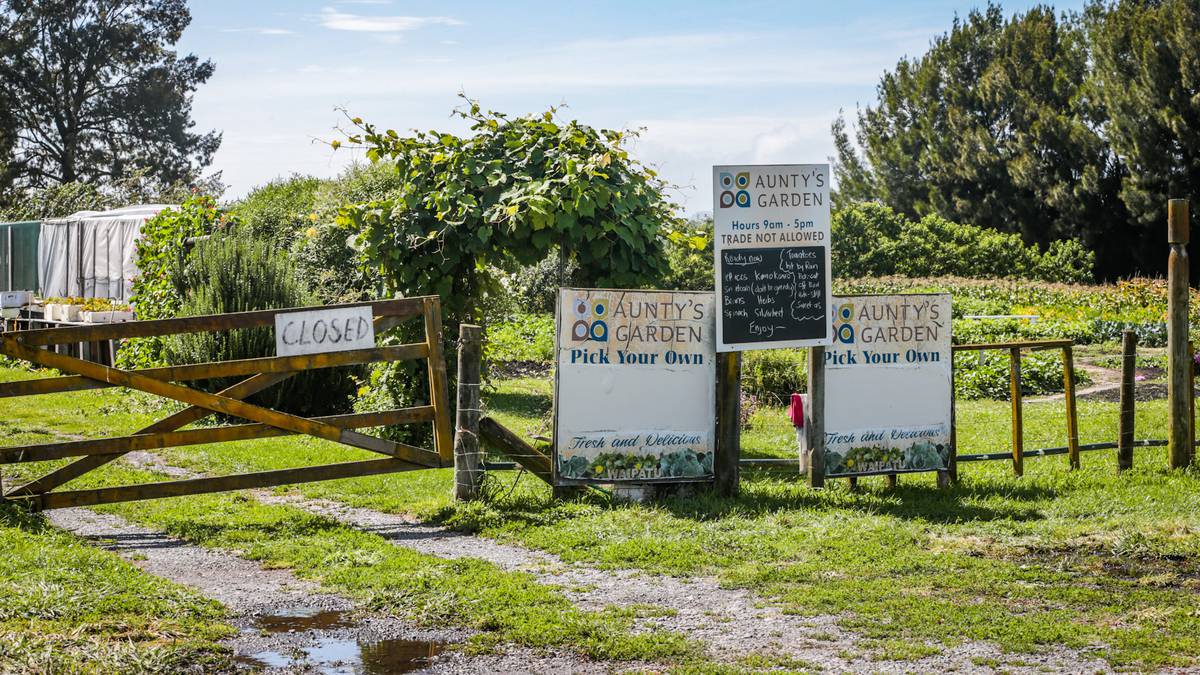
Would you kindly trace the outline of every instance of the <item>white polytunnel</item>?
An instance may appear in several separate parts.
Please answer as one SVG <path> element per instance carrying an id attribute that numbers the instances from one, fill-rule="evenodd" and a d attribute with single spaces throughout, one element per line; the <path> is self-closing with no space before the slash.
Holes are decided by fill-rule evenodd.
<path id="1" fill-rule="evenodd" d="M 41 222 L 38 246 L 38 266 L 39 294 L 43 297 L 98 297 L 127 302 L 132 294 L 132 281 L 138 272 L 135 263 L 135 244 L 141 235 L 141 226 L 156 214 L 171 205 L 153 204 L 132 206 L 103 212 L 81 211 L 64 218 Z"/>

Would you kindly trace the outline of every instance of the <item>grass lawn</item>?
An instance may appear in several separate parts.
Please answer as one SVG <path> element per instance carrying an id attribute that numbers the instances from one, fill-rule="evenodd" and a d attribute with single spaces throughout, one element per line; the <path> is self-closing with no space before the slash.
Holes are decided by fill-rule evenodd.
<path id="1" fill-rule="evenodd" d="M 496 498 L 487 503 L 453 504 L 449 471 L 426 471 L 298 486 L 304 494 L 392 512 L 408 512 L 597 565 L 681 575 L 716 575 L 724 585 L 746 588 L 796 614 L 837 613 L 843 626 L 858 631 L 881 657 L 915 657 L 963 640 L 990 640 L 1015 654 L 1061 643 L 1133 669 L 1200 662 L 1200 476 L 1192 472 L 1166 472 L 1163 449 L 1138 449 L 1135 470 L 1117 478 L 1112 451 L 1084 453 L 1082 471 L 1069 472 L 1065 457 L 1027 458 L 1025 478 L 1013 478 L 1008 461 L 962 464 L 960 485 L 939 492 L 931 475 L 901 476 L 899 489 L 887 490 L 882 478 L 862 480 L 862 491 L 851 494 L 842 481 L 815 493 L 789 472 L 749 472 L 738 498 L 682 497 L 651 505 L 611 505 L 599 499 L 557 504 L 535 479 L 512 472 L 497 472 L 489 477 Z M 382 541 L 287 507 L 267 506 L 231 494 L 120 506 L 120 513 L 201 543 L 238 548 L 269 564 L 287 565 L 342 592 L 431 621 L 473 602 L 483 610 L 446 619 L 467 624 L 493 621 L 489 608 L 508 602 L 515 608 L 495 635 L 537 646 L 548 616 L 574 610 L 508 573 L 396 551 Z M 66 429 L 81 436 L 134 428 L 154 417 L 131 406 L 128 394 L 109 390 L 0 401 L 6 444 L 16 444 L 48 430 Z M 366 457 L 366 453 L 311 439 L 284 438 L 164 451 L 169 462 L 216 474 Z M 618 616 L 585 612 L 560 621 L 584 626 L 557 643 L 600 656 L 636 656 L 657 648 L 684 657 L 693 647 L 672 634 L 634 640 Z M 521 434 L 544 433 L 550 390 L 547 381 L 520 379 L 497 382 L 485 398 L 490 413 Z M 1008 403 L 974 400 L 958 405 L 960 454 L 1008 450 Z M 763 408 L 742 437 L 747 457 L 794 457 L 794 435 L 781 408 Z M 1063 404 L 1027 403 L 1025 414 L 1027 448 L 1065 445 Z M 1117 414 L 1115 404 L 1080 402 L 1081 442 L 1114 440 Z M 1165 402 L 1138 404 L 1138 438 L 1164 438 Z M 482 598 L 452 595 L 459 581 L 482 578 L 494 587 L 495 593 Z M 118 466 L 88 482 L 129 480 L 129 469 Z"/>
<path id="2" fill-rule="evenodd" d="M 0 673 L 106 673 L 177 672 L 191 665 L 213 670 L 229 666 L 228 656 L 215 641 L 234 632 L 224 621 L 224 610 L 218 603 L 206 600 L 187 589 L 145 573 L 111 553 L 96 548 L 47 525 L 43 517 L 27 515 L 11 507 L 0 507 L 0 598 Z"/>

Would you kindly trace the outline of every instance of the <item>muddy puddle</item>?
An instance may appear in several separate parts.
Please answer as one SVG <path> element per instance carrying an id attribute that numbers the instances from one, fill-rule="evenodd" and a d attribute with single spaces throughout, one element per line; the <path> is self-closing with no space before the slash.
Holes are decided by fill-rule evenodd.
<path id="1" fill-rule="evenodd" d="M 427 667 L 435 656 L 444 650 L 445 643 L 432 641 L 389 639 L 367 641 L 351 637 L 323 636 L 302 644 L 277 651 L 268 650 L 240 656 L 236 660 L 243 669 L 250 670 L 288 669 L 327 675 L 376 675 L 407 672 Z M 323 610 L 298 610 L 284 614 L 259 616 L 247 631 L 264 634 L 301 633 L 312 631 L 335 631 L 353 626 L 354 622 L 346 612 Z"/>

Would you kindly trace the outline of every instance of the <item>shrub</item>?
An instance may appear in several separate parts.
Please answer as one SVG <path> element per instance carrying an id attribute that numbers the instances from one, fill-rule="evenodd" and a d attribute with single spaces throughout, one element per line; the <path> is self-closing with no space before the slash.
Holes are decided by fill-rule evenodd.
<path id="1" fill-rule="evenodd" d="M 292 264 L 287 252 L 268 242 L 233 234 L 215 237 L 198 245 L 195 253 L 176 265 L 173 277 L 177 292 L 182 298 L 178 315 L 189 316 L 312 305 L 310 296 L 294 276 Z M 319 369 L 299 373 L 251 398 L 257 404 L 304 415 L 337 413 L 347 410 L 354 385 L 350 369 Z M 271 326 L 229 331 L 192 333 L 170 336 L 164 342 L 163 356 L 170 365 L 254 358 L 275 355 L 275 336 Z M 200 384 L 214 391 L 230 386 L 241 378 L 223 378 Z"/>
<path id="2" fill-rule="evenodd" d="M 218 209 L 213 198 L 205 195 L 193 195 L 176 208 L 163 210 L 141 227 L 141 237 L 136 241 L 135 260 L 139 274 L 133 279 L 131 301 L 139 320 L 171 318 L 177 315 L 183 300 L 174 276 L 191 248 L 186 240 L 229 228 L 237 221 Z M 147 368 L 162 364 L 164 339 L 160 337 L 132 338 L 122 344 L 117 356 L 117 365 L 121 368 Z"/>
<path id="3" fill-rule="evenodd" d="M 744 392 L 772 405 L 782 405 L 789 403 L 791 394 L 805 392 L 807 384 L 806 357 L 804 350 L 782 349 L 769 349 L 742 352 L 742 388 Z"/>
<path id="4" fill-rule="evenodd" d="M 578 264 L 572 256 L 566 256 L 564 260 L 560 258 L 560 249 L 555 246 L 545 258 L 533 265 L 525 267 L 507 277 L 506 281 L 515 302 L 520 311 L 528 313 L 554 313 L 559 287 L 585 286 Z"/>
<path id="5" fill-rule="evenodd" d="M 550 363 L 554 360 L 555 340 L 554 316 L 550 314 L 517 314 L 507 321 L 490 326 L 487 331 L 484 353 L 487 360 L 497 362 L 527 362 Z"/>
<path id="6" fill-rule="evenodd" d="M 1018 278 L 1057 282 L 1081 282 L 1093 279 L 1094 255 L 1075 240 L 1055 241 L 1043 252 L 1035 246 L 1026 246 L 1017 234 L 1008 234 L 985 228 L 955 223 L 932 214 L 915 222 L 883 205 L 872 203 L 858 203 L 840 210 L 834 214 L 832 226 L 833 275 L 848 278 L 896 275 L 915 277 L 954 275 L 976 278 Z"/>
<path id="7" fill-rule="evenodd" d="M 313 194 L 309 222 L 302 222 L 291 243 L 298 276 L 309 290 L 323 303 L 327 304 L 374 299 L 383 295 L 381 276 L 376 274 L 368 275 L 361 270 L 358 251 L 348 243 L 349 233 L 335 225 L 339 210 L 347 204 L 393 198 L 404 183 L 392 163 L 382 161 L 368 165 L 353 164 L 333 180 L 320 182 Z"/>
<path id="8" fill-rule="evenodd" d="M 669 271 L 663 281 L 663 288 L 677 290 L 712 291 L 715 285 L 714 270 L 713 221 L 709 219 L 701 221 L 694 221 L 689 224 L 689 229 L 669 236 L 665 249 Z"/>
<path id="9" fill-rule="evenodd" d="M 323 182 L 319 179 L 309 176 L 294 175 L 290 178 L 274 180 L 253 190 L 244 198 L 230 207 L 230 211 L 236 214 L 254 238 L 270 242 L 283 247 L 290 247 L 300 231 L 314 224 L 315 218 L 314 208 L 316 192 Z"/>

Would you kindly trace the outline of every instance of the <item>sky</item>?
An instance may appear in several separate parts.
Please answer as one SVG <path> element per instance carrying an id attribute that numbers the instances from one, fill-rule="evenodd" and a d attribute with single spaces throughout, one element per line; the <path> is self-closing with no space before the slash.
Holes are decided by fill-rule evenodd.
<path id="1" fill-rule="evenodd" d="M 567 2 L 363 0 L 191 0 L 192 21 L 177 49 L 215 61 L 215 75 L 195 93 L 193 116 L 198 130 L 221 130 L 224 138 L 210 170 L 221 171 L 231 200 L 272 179 L 300 173 L 329 178 L 363 156 L 344 147 L 335 151 L 324 142 L 341 138 L 342 109 L 385 128 L 464 132 L 464 124 L 449 117 L 463 93 L 491 109 L 517 115 L 563 105 L 560 115 L 603 128 L 644 129 L 632 148 L 637 159 L 654 168 L 673 186 L 668 196 L 688 215 L 712 211 L 711 167 L 715 164 L 820 163 L 833 153 L 830 125 L 842 109 L 851 118 L 858 107 L 872 104 L 878 78 L 904 56 L 917 56 L 959 16 L 986 3 L 939 0 L 919 2 L 848 0 L 841 2 L 620 0 Z M 1005 2 L 1005 12 L 1021 11 L 1035 2 Z M 1081 2 L 1057 3 L 1057 9 L 1077 10 Z"/>

